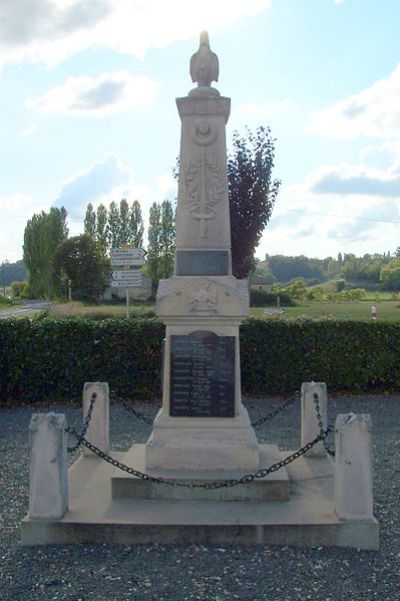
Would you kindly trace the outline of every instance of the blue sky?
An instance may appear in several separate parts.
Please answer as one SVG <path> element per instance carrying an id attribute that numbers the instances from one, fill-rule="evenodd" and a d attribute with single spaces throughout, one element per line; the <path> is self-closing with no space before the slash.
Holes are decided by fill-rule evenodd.
<path id="1" fill-rule="evenodd" d="M 228 130 L 228 146 L 235 128 L 244 133 L 244 126 L 269 125 L 276 140 L 275 174 L 283 183 L 272 217 L 257 251 L 257 256 L 280 253 L 322 257 L 344 252 L 363 253 L 393 251 L 400 243 L 400 60 L 399 45 L 400 2 L 394 0 L 218 0 L 72 0 L 0 0 L 0 261 L 21 259 L 25 223 L 34 213 L 62 203 L 68 210 L 71 235 L 81 233 L 86 204 L 138 199 L 146 216 L 150 203 L 177 196 L 171 170 L 179 151 L 180 123 L 174 98 L 186 95 L 193 85 L 189 75 L 189 57 L 198 49 L 199 31 L 208 28 L 212 48 L 220 59 L 219 91 L 233 100 Z"/>

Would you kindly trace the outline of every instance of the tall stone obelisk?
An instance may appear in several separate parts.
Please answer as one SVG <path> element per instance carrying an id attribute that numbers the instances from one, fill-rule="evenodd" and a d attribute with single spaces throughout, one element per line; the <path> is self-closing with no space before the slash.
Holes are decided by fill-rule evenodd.
<path id="1" fill-rule="evenodd" d="M 180 159 L 175 265 L 173 276 L 160 282 L 157 294 L 156 312 L 166 325 L 163 378 L 163 405 L 155 420 L 152 434 L 146 446 L 146 469 L 179 470 L 211 470 L 256 469 L 259 465 L 259 448 L 246 411 L 241 402 L 239 337 L 239 325 L 248 313 L 248 283 L 232 276 L 225 126 L 230 112 L 230 99 L 222 96 L 210 83 L 218 80 L 218 58 L 210 49 L 207 32 L 202 32 L 199 51 L 191 58 L 190 69 L 192 80 L 198 84 L 186 97 L 176 99 L 182 125 Z"/>

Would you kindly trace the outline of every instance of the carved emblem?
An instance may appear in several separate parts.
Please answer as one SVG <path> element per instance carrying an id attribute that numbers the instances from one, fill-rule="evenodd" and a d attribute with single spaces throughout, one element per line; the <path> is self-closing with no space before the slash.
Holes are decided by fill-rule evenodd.
<path id="1" fill-rule="evenodd" d="M 193 124 L 190 131 L 191 138 L 194 143 L 200 146 L 205 146 L 209 145 L 216 139 L 217 135 L 217 127 L 214 125 L 209 123 L 204 119 L 197 119 Z"/>
<path id="2" fill-rule="evenodd" d="M 183 196 L 185 203 L 189 205 L 192 216 L 200 222 L 200 234 L 202 238 L 208 238 L 207 227 L 207 221 L 215 217 L 216 212 L 215 205 L 222 201 L 227 194 L 227 178 L 223 163 L 219 163 L 215 158 L 206 157 L 205 146 L 203 146 L 201 155 L 183 167 L 185 190 Z"/>
<path id="3" fill-rule="evenodd" d="M 217 296 L 217 292 L 216 288 L 212 283 L 202 282 L 190 290 L 189 297 L 189 303 L 192 311 L 201 312 L 216 312 Z"/>

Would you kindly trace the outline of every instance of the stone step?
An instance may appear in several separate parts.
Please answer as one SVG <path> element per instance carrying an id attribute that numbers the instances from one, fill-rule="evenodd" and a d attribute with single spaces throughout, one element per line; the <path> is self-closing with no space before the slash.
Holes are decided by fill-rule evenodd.
<path id="1" fill-rule="evenodd" d="M 286 469 L 282 468 L 266 477 L 258 479 L 246 484 L 229 487 L 222 487 L 217 489 L 191 488 L 163 484 L 131 476 L 115 467 L 111 479 L 111 493 L 113 499 L 130 498 L 130 499 L 165 500 L 244 501 L 287 501 L 289 497 L 289 479 Z M 121 457 L 120 461 L 152 476 L 176 481 L 183 483 L 193 482 L 202 484 L 208 481 L 225 481 L 239 478 L 249 473 L 249 471 L 222 470 L 145 470 L 145 445 L 134 445 L 131 449 Z M 260 465 L 258 469 L 265 469 L 283 458 L 276 445 L 260 445 Z"/>

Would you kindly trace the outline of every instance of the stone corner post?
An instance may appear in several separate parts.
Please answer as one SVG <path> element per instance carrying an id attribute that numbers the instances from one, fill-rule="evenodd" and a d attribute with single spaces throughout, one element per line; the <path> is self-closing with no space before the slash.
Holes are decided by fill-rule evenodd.
<path id="1" fill-rule="evenodd" d="M 320 429 L 317 416 L 314 398 L 314 394 L 317 394 L 319 399 L 319 406 L 322 419 L 323 429 L 327 429 L 327 387 L 325 382 L 315 382 L 304 382 L 301 387 L 301 446 L 303 446 L 317 437 L 320 433 Z M 311 449 L 307 452 L 307 456 L 322 456 L 327 455 L 321 440 Z"/>
<path id="2" fill-rule="evenodd" d="M 105 453 L 109 453 L 109 385 L 105 382 L 85 382 L 83 389 L 83 417 L 85 418 L 89 409 L 92 396 L 96 395 L 91 418 L 85 438 Z M 93 456 L 93 452 L 83 446 L 83 454 L 86 456 Z"/>
<path id="3" fill-rule="evenodd" d="M 51 412 L 47 414 L 34 414 L 31 419 L 29 427 L 30 453 L 29 500 L 29 510 L 28 514 L 31 519 L 45 519 L 50 520 L 61 519 L 68 510 L 67 447 L 66 420 L 64 415 Z"/>
<path id="4" fill-rule="evenodd" d="M 336 419 L 335 432 L 336 455 L 335 460 L 335 512 L 340 519 L 359 520 L 368 520 L 373 519 L 373 476 L 372 453 L 372 421 L 369 414 L 361 414 L 357 415 L 351 413 L 347 414 L 339 414 Z"/>

